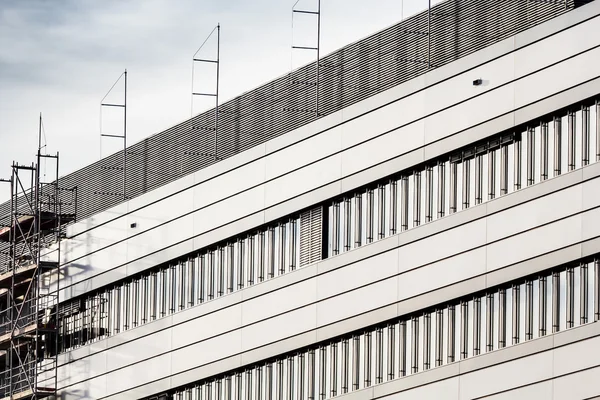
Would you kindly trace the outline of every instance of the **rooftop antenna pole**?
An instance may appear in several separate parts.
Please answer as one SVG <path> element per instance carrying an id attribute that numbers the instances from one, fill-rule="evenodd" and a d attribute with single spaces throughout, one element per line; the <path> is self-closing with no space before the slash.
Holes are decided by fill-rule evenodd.
<path id="1" fill-rule="evenodd" d="M 431 69 L 431 0 L 428 0 L 428 69 Z"/>
<path id="2" fill-rule="evenodd" d="M 219 111 L 219 94 L 220 72 L 220 24 L 218 23 L 217 25 L 210 33 L 201 45 L 193 55 L 192 68 L 191 97 L 191 115 L 193 118 L 194 112 L 193 104 L 194 102 L 194 96 L 214 97 L 215 101 L 215 107 L 214 124 L 212 128 L 193 126 L 192 129 L 197 129 L 212 130 L 214 133 L 214 154 L 197 153 L 198 155 L 209 156 L 213 156 L 215 161 L 219 161 L 217 143 L 218 143 Z M 194 92 L 194 71 L 196 63 L 204 63 L 215 64 L 216 68 L 216 86 L 214 92 Z M 217 37 L 217 42 L 216 59 L 208 59 L 196 57 L 198 54 L 215 32 L 216 30 Z"/>
<path id="3" fill-rule="evenodd" d="M 314 112 L 317 117 L 319 116 L 319 108 L 320 68 L 320 47 L 321 25 L 321 0 L 317 0 L 317 9 L 316 11 L 300 9 L 296 9 L 296 6 L 300 0 L 297 0 L 292 7 L 292 24 L 293 22 L 293 15 L 297 13 L 300 14 L 309 14 L 317 17 L 317 40 L 316 47 L 308 46 L 298 46 L 292 45 L 292 49 L 316 51 L 316 77 L 314 85 L 309 82 L 294 82 L 297 83 L 302 83 L 315 86 L 315 108 Z"/>
<path id="4" fill-rule="evenodd" d="M 100 137 L 117 138 L 123 140 L 123 164 L 122 169 L 123 175 L 122 186 L 122 196 L 125 201 L 127 198 L 127 192 L 126 187 L 127 183 L 126 179 L 127 161 L 127 92 L 127 70 L 125 69 L 106 94 L 101 100 L 100 117 Z M 121 135 L 117 134 L 106 134 L 102 132 L 102 107 L 116 107 L 123 108 L 124 112 L 123 117 L 123 132 Z M 124 80 L 124 100 L 122 104 L 116 103 L 105 103 L 103 102 L 123 76 Z"/>

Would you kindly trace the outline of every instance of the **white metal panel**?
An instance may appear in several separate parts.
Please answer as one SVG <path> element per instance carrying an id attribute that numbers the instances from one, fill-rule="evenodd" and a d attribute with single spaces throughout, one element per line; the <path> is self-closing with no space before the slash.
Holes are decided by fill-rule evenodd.
<path id="1" fill-rule="evenodd" d="M 525 231 L 537 226 L 580 212 L 582 208 L 582 185 L 577 185 L 551 194 L 535 200 L 487 217 L 487 240 L 491 242 L 510 235 Z M 600 196 L 593 201 L 600 205 Z M 595 181 L 593 186 L 598 186 Z"/>
<path id="2" fill-rule="evenodd" d="M 579 242 L 583 239 L 582 232 L 582 222 L 583 218 L 598 218 L 600 213 L 596 211 L 595 215 L 587 213 L 583 215 L 579 214 L 565 219 L 554 222 L 502 240 L 491 244 L 487 248 L 487 268 L 488 272 L 560 248 Z"/>
<path id="3" fill-rule="evenodd" d="M 544 352 L 535 355 L 515 360 L 508 363 L 496 365 L 492 368 L 482 369 L 459 377 L 460 383 L 460 394 L 459 399 L 464 400 L 482 397 L 488 395 L 509 389 L 527 385 L 546 379 L 552 378 L 552 352 Z"/>
<path id="4" fill-rule="evenodd" d="M 317 298 L 317 280 L 313 279 L 308 279 L 283 288 L 245 301 L 241 305 L 241 326 L 252 324 L 289 311 L 315 302 Z M 255 286 L 259 290 L 261 284 Z"/>
<path id="5" fill-rule="evenodd" d="M 598 70 L 595 66 L 600 62 L 600 48 L 596 48 L 584 53 L 556 64 L 520 80 L 516 83 L 514 92 L 515 106 L 518 108 L 575 85 L 599 76 L 600 74 Z M 594 20 L 587 23 L 593 24 Z"/>
<path id="6" fill-rule="evenodd" d="M 427 384 L 404 391 L 383 397 L 379 397 L 380 399 L 391 400 L 420 400 L 429 399 L 458 400 L 460 390 L 458 377 L 453 377 L 455 378 L 446 379 L 432 383 Z"/>

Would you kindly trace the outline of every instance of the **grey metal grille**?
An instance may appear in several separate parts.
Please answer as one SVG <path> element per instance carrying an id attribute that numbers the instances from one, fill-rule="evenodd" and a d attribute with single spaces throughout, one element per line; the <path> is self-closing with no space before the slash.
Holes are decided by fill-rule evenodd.
<path id="1" fill-rule="evenodd" d="M 323 243 L 322 239 L 323 221 L 323 206 L 318 206 L 300 213 L 300 266 L 304 266 L 322 259 L 322 249 Z"/>
<path id="2" fill-rule="evenodd" d="M 349 45 L 321 59 L 319 116 L 314 114 L 315 86 L 315 63 L 309 64 L 222 104 L 219 111 L 218 159 L 224 159 L 376 94 L 428 71 L 429 38 L 428 33 L 428 13 L 425 11 L 360 41 Z M 433 7 L 431 11 L 431 68 L 439 67 L 593 0 L 449 0 Z M 171 128 L 147 138 L 127 148 L 128 165 L 127 174 L 127 197 L 131 199 L 214 163 L 214 137 L 213 133 L 214 111 L 209 110 Z M 77 219 L 83 219 L 123 202 L 122 187 L 122 153 L 116 153 L 61 178 L 61 188 L 77 188 Z M 0 224 L 8 224 L 9 202 L 0 205 Z"/>

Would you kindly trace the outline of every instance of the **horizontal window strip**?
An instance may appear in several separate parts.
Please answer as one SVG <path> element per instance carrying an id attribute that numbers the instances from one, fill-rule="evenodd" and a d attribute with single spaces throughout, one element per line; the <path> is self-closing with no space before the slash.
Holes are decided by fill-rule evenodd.
<path id="1" fill-rule="evenodd" d="M 600 320 L 600 257 L 594 256 L 551 269 L 527 278 L 518 280 L 404 316 L 302 349 L 197 382 L 147 399 L 202 400 L 323 400 L 428 370 L 455 362 Z"/>

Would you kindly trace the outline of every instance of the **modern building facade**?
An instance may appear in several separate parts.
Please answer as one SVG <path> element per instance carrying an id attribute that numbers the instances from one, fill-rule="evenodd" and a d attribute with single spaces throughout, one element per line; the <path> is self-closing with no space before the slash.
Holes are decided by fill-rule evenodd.
<path id="1" fill-rule="evenodd" d="M 213 112 L 207 112 L 130 147 L 124 194 L 119 153 L 61 179 L 61 184 L 77 192 L 76 221 L 67 223 L 62 241 L 59 271 L 46 272 L 58 296 L 56 348 L 45 346 L 56 358 L 56 370 L 38 372 L 41 381 L 55 374 L 57 399 L 305 400 L 346 399 L 600 399 L 600 110 L 600 2 L 556 1 L 448 1 L 321 59 L 319 85 L 314 85 L 315 65 L 310 65 L 223 104 L 214 146 Z M 33 391 L 28 398 L 51 396 Z"/>

